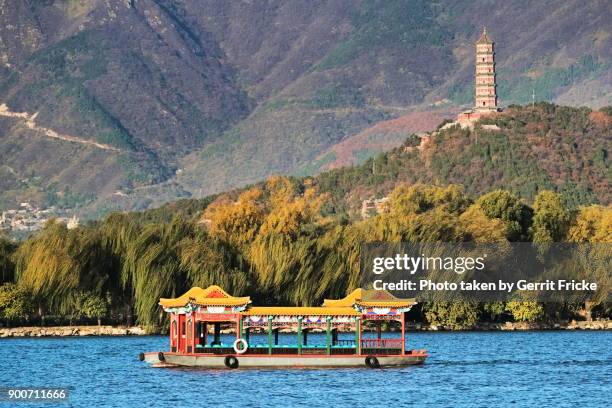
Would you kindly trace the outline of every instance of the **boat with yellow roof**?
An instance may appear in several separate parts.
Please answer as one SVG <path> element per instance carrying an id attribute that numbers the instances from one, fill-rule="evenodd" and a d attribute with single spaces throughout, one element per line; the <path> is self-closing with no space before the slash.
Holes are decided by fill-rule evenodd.
<path id="1" fill-rule="evenodd" d="M 159 304 L 170 316 L 170 339 L 169 350 L 139 354 L 140 359 L 158 367 L 173 367 L 184 366 L 210 368 L 266 367 L 370 367 L 415 365 L 424 363 L 428 355 L 425 350 L 406 350 L 404 314 L 417 303 L 409 299 L 399 299 L 384 291 L 357 289 L 343 299 L 327 300 L 319 307 L 288 307 L 252 306 L 250 297 L 233 297 L 221 288 L 214 285 L 205 289 L 194 287 L 179 297 L 170 299 L 161 298 Z M 325 332 L 325 344 L 309 344 L 307 335 L 312 332 Z M 280 344 L 280 331 L 296 332 L 289 336 L 292 344 Z M 396 333 L 383 333 L 383 326 L 388 327 L 397 326 L 401 335 L 391 336 Z M 232 342 L 224 343 L 221 334 L 230 332 Z M 257 332 L 260 342 L 253 341 Z M 261 343 L 262 333 L 267 335 Z"/>

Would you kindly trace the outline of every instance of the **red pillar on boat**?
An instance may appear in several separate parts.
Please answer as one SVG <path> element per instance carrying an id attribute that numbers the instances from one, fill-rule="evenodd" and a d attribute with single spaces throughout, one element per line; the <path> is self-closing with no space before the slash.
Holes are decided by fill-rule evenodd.
<path id="1" fill-rule="evenodd" d="M 357 354 L 361 356 L 361 321 L 360 317 L 356 317 L 355 322 L 356 329 L 358 342 L 357 343 Z"/>
<path id="2" fill-rule="evenodd" d="M 402 313 L 401 316 L 401 327 L 402 345 L 401 354 L 404 355 L 405 353 L 405 313 Z"/>

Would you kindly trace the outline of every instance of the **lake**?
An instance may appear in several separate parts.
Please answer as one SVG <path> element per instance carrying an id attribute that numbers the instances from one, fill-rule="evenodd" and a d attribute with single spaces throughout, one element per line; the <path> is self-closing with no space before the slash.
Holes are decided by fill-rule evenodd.
<path id="1" fill-rule="evenodd" d="M 69 402 L 55 405 L 81 407 L 192 407 L 196 406 L 269 407 L 279 406 L 296 407 L 380 406 L 391 408 L 396 406 L 545 407 L 583 406 L 588 407 L 609 406 L 612 393 L 612 332 L 586 332 L 556 331 L 552 332 L 427 332 L 409 333 L 407 341 L 411 348 L 427 348 L 431 355 L 424 366 L 381 369 L 333 369 L 213 370 L 152 368 L 137 359 L 138 353 L 145 351 L 167 350 L 168 342 L 166 336 L 8 339 L 0 340 L 4 357 L 0 365 L 0 387 L 25 386 L 70 387 Z M 49 407 L 55 404 L 20 403 L 24 407 Z M 312 334 L 308 342 L 324 342 L 323 336 Z"/>

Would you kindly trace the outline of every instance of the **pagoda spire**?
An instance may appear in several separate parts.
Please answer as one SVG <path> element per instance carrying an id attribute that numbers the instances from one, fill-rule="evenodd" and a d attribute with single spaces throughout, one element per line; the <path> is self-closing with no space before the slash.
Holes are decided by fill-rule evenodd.
<path id="1" fill-rule="evenodd" d="M 488 35 L 486 26 L 484 26 L 483 29 L 482 33 L 480 37 L 477 42 L 477 44 L 492 44 L 493 42 L 489 37 Z"/>

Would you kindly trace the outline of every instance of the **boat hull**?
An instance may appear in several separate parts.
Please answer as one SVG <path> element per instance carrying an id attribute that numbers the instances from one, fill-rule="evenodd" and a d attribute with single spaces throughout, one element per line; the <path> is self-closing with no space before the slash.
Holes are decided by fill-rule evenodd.
<path id="1" fill-rule="evenodd" d="M 374 360 L 369 360 L 370 366 L 366 361 L 367 356 L 323 355 L 325 356 L 302 355 L 202 355 L 154 352 L 144 354 L 144 361 L 155 367 L 185 367 L 218 368 L 227 369 L 227 357 L 233 357 L 238 361 L 238 366 L 232 368 L 308 368 L 341 367 L 367 367 L 376 366 L 385 367 L 419 365 L 424 363 L 428 355 L 424 352 L 401 355 L 395 355 L 375 356 L 376 364 L 371 364 Z"/>

